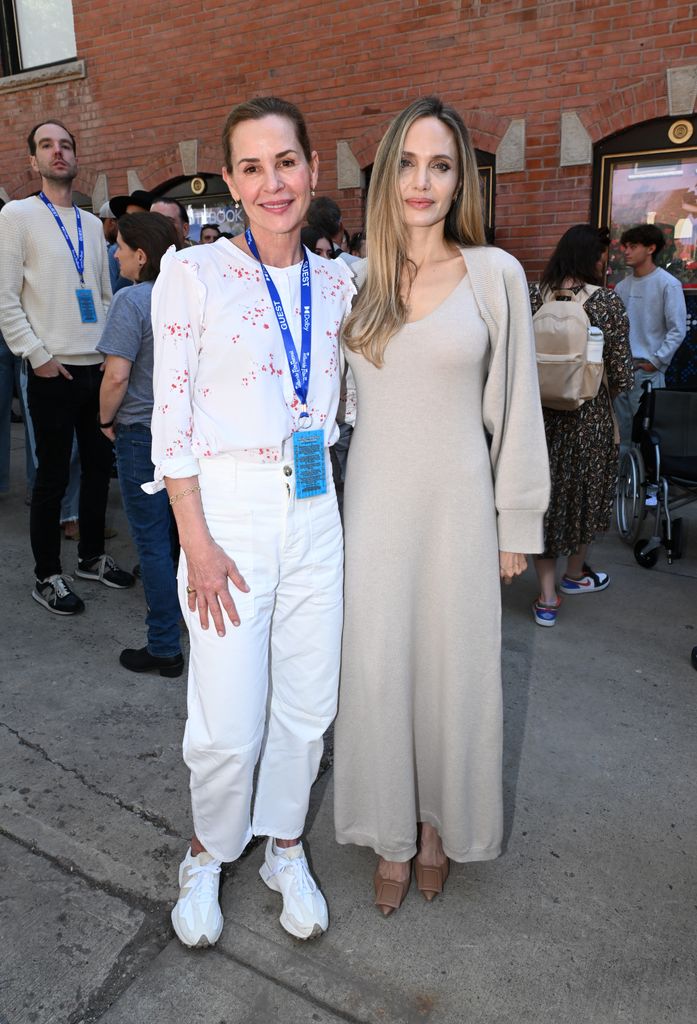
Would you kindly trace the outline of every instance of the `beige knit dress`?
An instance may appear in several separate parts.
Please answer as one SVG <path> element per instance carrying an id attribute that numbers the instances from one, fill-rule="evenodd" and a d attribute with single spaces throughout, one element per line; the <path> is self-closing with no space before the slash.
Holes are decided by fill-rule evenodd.
<path id="1" fill-rule="evenodd" d="M 416 853 L 417 821 L 429 822 L 439 830 L 446 854 L 456 861 L 485 860 L 499 855 L 502 830 L 502 703 L 500 673 L 500 595 L 495 480 L 487 434 L 492 435 L 498 470 L 518 477 L 523 526 L 509 525 L 511 550 L 541 550 L 541 525 L 548 487 L 545 443 L 529 329 L 515 330 L 498 339 L 499 359 L 495 358 L 490 329 L 479 311 L 497 306 L 490 294 L 485 261 L 472 254 L 472 270 L 436 310 L 418 322 L 405 325 L 389 342 L 382 369 L 353 352 L 346 352 L 357 390 L 357 421 L 349 454 L 344 503 L 346 556 L 345 619 L 340 705 L 335 734 L 335 817 L 338 842 L 367 845 L 389 860 L 406 861 Z M 527 288 L 516 263 L 514 298 L 506 294 L 505 303 L 520 310 L 523 326 L 529 323 Z M 509 516 L 517 486 L 496 482 L 496 492 L 504 492 Z M 509 379 L 518 365 L 518 388 Z M 510 346 L 526 350 L 511 357 Z"/>

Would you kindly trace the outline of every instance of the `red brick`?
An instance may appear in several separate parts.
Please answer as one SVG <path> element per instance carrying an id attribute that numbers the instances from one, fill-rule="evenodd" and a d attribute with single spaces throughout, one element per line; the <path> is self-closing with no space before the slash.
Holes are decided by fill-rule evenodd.
<path id="1" fill-rule="evenodd" d="M 220 128 L 231 104 L 252 95 L 278 93 L 296 101 L 305 111 L 322 163 L 322 188 L 340 199 L 349 228 L 359 228 L 365 199 L 359 189 L 336 192 L 336 140 L 348 139 L 361 166 L 369 165 L 390 118 L 416 95 L 438 91 L 460 111 L 478 148 L 495 152 L 513 116 L 526 119 L 527 161 L 525 172 L 497 176 L 496 214 L 499 240 L 523 258 L 529 271 L 539 273 L 562 230 L 590 213 L 591 168 L 559 168 L 561 113 L 576 110 L 594 141 L 639 122 L 667 114 L 665 69 L 694 63 L 695 3 L 669 0 L 545 0 L 491 0 L 477 5 L 441 0 L 361 2 L 357 0 L 306 0 L 299 19 L 297 0 L 269 0 L 245 23 L 230 16 L 242 7 L 223 0 L 192 0 L 185 5 L 166 0 L 116 7 L 104 0 L 73 0 L 78 53 L 87 63 L 87 79 L 0 96 L 0 182 L 12 197 L 32 192 L 36 182 L 28 171 L 23 142 L 28 126 L 43 116 L 61 116 L 78 135 L 82 172 L 77 185 L 88 192 L 100 171 L 107 173 L 112 193 L 126 188 L 126 169 L 135 168 L 148 188 L 180 174 L 178 141 L 198 138 L 200 171 L 220 172 Z"/>

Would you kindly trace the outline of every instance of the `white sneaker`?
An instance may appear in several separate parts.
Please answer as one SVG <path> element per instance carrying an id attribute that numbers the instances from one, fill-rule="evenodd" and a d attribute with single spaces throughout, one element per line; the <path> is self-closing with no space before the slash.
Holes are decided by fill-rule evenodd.
<path id="1" fill-rule="evenodd" d="M 269 888 L 282 894 L 283 900 L 283 910 L 280 917 L 281 926 L 295 938 L 306 939 L 316 937 L 328 928 L 328 913 L 326 901 L 311 875 L 301 842 L 291 848 L 275 849 L 273 838 L 269 838 L 266 847 L 264 864 L 260 868 L 260 876 Z"/>
<path id="2" fill-rule="evenodd" d="M 171 919 L 175 932 L 182 943 L 190 947 L 207 947 L 215 944 L 221 933 L 223 926 L 223 918 L 218 901 L 219 877 L 222 863 L 206 852 L 201 853 L 194 857 L 189 849 L 179 868 L 179 878 L 180 890 L 179 898 L 171 914 Z"/>

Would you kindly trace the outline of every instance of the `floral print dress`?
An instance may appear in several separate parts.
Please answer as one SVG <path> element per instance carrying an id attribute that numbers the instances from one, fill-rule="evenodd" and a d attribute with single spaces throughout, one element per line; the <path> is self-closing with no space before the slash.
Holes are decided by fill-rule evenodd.
<path id="1" fill-rule="evenodd" d="M 583 545 L 592 542 L 596 534 L 607 530 L 610 523 L 618 472 L 618 448 L 615 442 L 610 396 L 603 383 L 596 398 L 588 401 L 575 411 L 560 411 L 543 408 L 551 477 L 551 499 L 545 519 L 545 552 L 541 557 L 549 558 L 572 555 Z M 629 321 L 622 300 L 612 291 L 601 287 L 586 300 L 584 308 L 592 325 L 597 326 L 604 333 L 604 360 L 609 385 L 612 395 L 632 389 L 634 380 L 633 362 L 629 343 Z M 533 315 L 543 303 L 539 285 L 529 287 Z M 581 290 L 581 285 L 573 287 L 576 293 Z"/>

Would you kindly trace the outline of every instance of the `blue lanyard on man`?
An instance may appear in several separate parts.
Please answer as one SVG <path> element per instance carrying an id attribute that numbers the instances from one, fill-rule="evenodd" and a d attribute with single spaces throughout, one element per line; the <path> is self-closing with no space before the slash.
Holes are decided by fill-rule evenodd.
<path id="1" fill-rule="evenodd" d="M 82 323 L 96 323 L 98 319 L 91 288 L 85 288 L 84 274 L 85 264 L 85 249 L 81 215 L 78 206 L 73 204 L 75 214 L 78 239 L 78 250 L 76 251 L 67 229 L 54 205 L 43 192 L 39 192 L 39 197 L 52 214 L 67 243 L 80 280 L 81 287 L 75 290 Z"/>
<path id="2" fill-rule="evenodd" d="M 309 260 L 305 249 L 303 248 L 303 262 L 301 268 L 301 347 L 299 359 L 280 296 L 271 276 L 261 259 L 251 231 L 248 227 L 244 235 L 253 257 L 259 262 L 266 284 L 283 340 L 295 393 L 300 403 L 299 427 L 306 429 L 311 425 L 311 417 L 307 409 L 307 402 L 311 364 L 311 340 L 312 306 Z"/>
<path id="3" fill-rule="evenodd" d="M 295 493 L 297 498 L 309 498 L 326 495 L 327 488 L 325 441 L 323 429 L 311 430 L 312 418 L 307 408 L 311 361 L 312 298 L 309 259 L 307 250 L 303 247 L 303 262 L 301 268 L 301 346 L 299 359 L 283 306 L 276 286 L 261 259 L 251 231 L 248 227 L 245 236 L 250 251 L 260 265 L 284 343 L 294 390 L 300 404 L 298 423 L 299 430 L 293 432 L 293 453 L 295 469 Z"/>
<path id="4" fill-rule="evenodd" d="M 65 239 L 70 250 L 75 265 L 80 278 L 80 283 L 84 286 L 84 277 L 85 257 L 84 240 L 80 210 L 74 203 L 73 206 L 75 213 L 78 240 L 78 251 L 76 252 L 73 243 L 67 230 L 54 205 L 43 192 L 39 192 L 39 197 L 51 212 Z"/>

